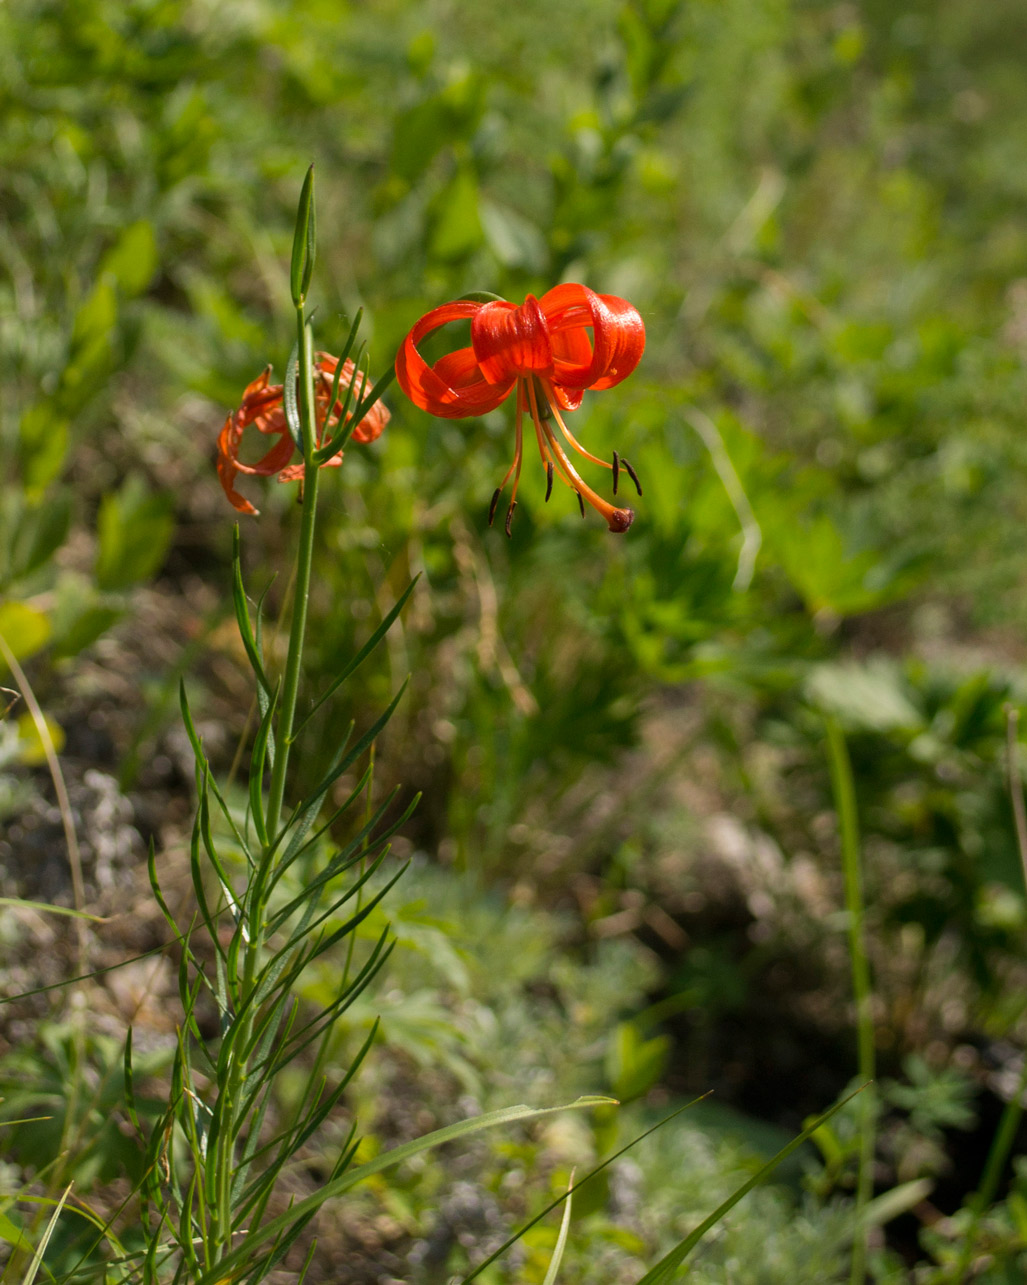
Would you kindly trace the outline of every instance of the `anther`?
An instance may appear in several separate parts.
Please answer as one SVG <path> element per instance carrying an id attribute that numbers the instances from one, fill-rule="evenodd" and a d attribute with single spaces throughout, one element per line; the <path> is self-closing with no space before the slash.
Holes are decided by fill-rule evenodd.
<path id="1" fill-rule="evenodd" d="M 613 453 L 612 475 L 613 481 L 613 494 L 616 495 L 618 491 L 619 476 L 621 460 L 616 449 Z"/>
<path id="2" fill-rule="evenodd" d="M 489 508 L 488 522 L 489 526 L 492 526 L 501 493 L 501 488 L 497 488 L 493 494 Z"/>
<path id="3" fill-rule="evenodd" d="M 517 502 L 513 501 L 510 505 L 507 513 L 505 525 L 505 531 L 508 538 L 510 538 L 512 534 L 511 528 L 514 512 Z"/>
<path id="4" fill-rule="evenodd" d="M 638 495 L 642 497 L 642 488 L 636 473 L 630 464 L 626 459 L 621 459 L 620 462 L 629 475 L 636 488 Z"/>
<path id="5" fill-rule="evenodd" d="M 582 518 L 585 518 L 585 506 L 583 498 L 579 491 L 574 491 L 577 497 Z"/>
<path id="6" fill-rule="evenodd" d="M 554 466 L 551 460 L 547 464 L 547 484 L 545 498 L 545 502 L 548 503 L 552 492 L 554 477 Z"/>

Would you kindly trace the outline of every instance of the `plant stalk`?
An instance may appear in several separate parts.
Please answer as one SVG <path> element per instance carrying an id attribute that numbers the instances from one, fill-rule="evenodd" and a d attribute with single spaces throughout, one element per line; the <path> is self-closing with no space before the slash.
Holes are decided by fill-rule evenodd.
<path id="1" fill-rule="evenodd" d="M 266 818 L 268 842 L 254 883 L 246 914 L 248 937 L 244 950 L 240 1000 L 244 1003 L 254 988 L 263 953 L 262 942 L 272 851 L 281 823 L 287 769 L 298 695 L 313 556 L 319 468 L 314 457 L 317 439 L 313 385 L 313 341 L 302 302 L 296 308 L 299 346 L 299 405 L 303 444 L 304 468 L 301 522 L 294 582 L 293 606 L 281 699 L 275 730 L 276 749 L 270 784 Z M 235 1166 L 235 1143 L 243 1125 L 238 1113 L 248 1069 L 246 1052 L 257 1015 L 250 1004 L 241 1020 L 243 1025 L 236 1042 L 224 1089 L 223 1121 L 218 1141 L 217 1261 L 232 1251 L 231 1185 Z"/>
<path id="2" fill-rule="evenodd" d="M 858 1052 L 858 1076 L 865 1089 L 860 1098 L 860 1144 L 855 1206 L 855 1232 L 853 1241 L 850 1285 L 862 1285 L 866 1278 L 867 1228 L 862 1217 L 872 1196 L 876 1105 L 871 1091 L 865 1088 L 875 1077 L 875 1053 L 871 978 L 864 937 L 865 910 L 858 820 L 851 763 L 843 733 L 835 718 L 827 716 L 826 727 L 832 784 L 840 832 L 851 966 L 856 1012 Z"/>

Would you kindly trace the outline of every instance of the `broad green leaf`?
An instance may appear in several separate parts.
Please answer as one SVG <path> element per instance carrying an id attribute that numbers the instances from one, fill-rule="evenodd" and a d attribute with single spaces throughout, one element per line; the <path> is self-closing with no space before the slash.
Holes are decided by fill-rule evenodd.
<path id="1" fill-rule="evenodd" d="M 32 1251 L 33 1247 L 32 1243 L 16 1225 L 5 1215 L 0 1212 L 0 1239 L 11 1246 L 27 1252 Z"/>
<path id="2" fill-rule="evenodd" d="M 483 199 L 480 203 L 479 214 L 486 242 L 501 264 L 507 268 L 513 268 L 535 273 L 542 272 L 546 266 L 548 251 L 545 238 L 539 228 L 513 209 Z"/>
<path id="3" fill-rule="evenodd" d="M 101 260 L 99 272 L 101 276 L 108 273 L 114 278 L 122 294 L 129 297 L 141 295 L 150 284 L 158 265 L 158 250 L 153 226 L 148 220 L 140 220 L 127 226 L 116 243 Z"/>
<path id="4" fill-rule="evenodd" d="M 24 660 L 39 651 L 49 639 L 51 634 L 51 621 L 44 613 L 21 602 L 11 601 L 0 604 L 0 635 L 16 660 Z M 6 666 L 0 656 L 0 671 L 6 671 Z"/>
<path id="5" fill-rule="evenodd" d="M 40 766 L 46 762 L 48 747 L 44 742 L 43 736 L 31 712 L 25 712 L 17 719 L 17 728 L 19 736 L 18 761 L 26 766 Z M 63 749 L 65 734 L 59 723 L 48 714 L 43 714 L 43 720 L 50 745 L 57 754 Z"/>
<path id="6" fill-rule="evenodd" d="M 58 622 L 58 632 L 54 640 L 54 655 L 59 658 L 77 655 L 88 647 L 104 634 L 125 614 L 123 608 L 103 605 L 93 605 L 85 607 L 62 628 Z"/>
<path id="7" fill-rule="evenodd" d="M 70 494 L 60 493 L 23 510 L 19 517 L 12 545 L 11 560 L 11 575 L 15 578 L 26 575 L 43 565 L 64 541 L 67 535 L 71 513 Z"/>
<path id="8" fill-rule="evenodd" d="M 69 437 L 67 418 L 50 403 L 40 402 L 28 408 L 22 416 L 19 428 L 19 458 L 25 485 L 30 494 L 38 494 L 59 474 L 67 453 Z"/>
<path id="9" fill-rule="evenodd" d="M 433 255 L 444 261 L 456 261 L 470 256 L 482 243 L 484 236 L 478 205 L 478 185 L 474 173 L 467 167 L 462 167 L 432 202 L 433 214 L 429 236 L 430 248 Z"/>
<path id="10" fill-rule="evenodd" d="M 118 492 L 105 496 L 101 505 L 98 524 L 99 548 L 95 570 L 98 586 L 105 591 L 123 590 L 152 576 L 163 562 L 174 531 L 174 502 L 171 494 L 151 492 L 139 477 L 130 477 Z"/>

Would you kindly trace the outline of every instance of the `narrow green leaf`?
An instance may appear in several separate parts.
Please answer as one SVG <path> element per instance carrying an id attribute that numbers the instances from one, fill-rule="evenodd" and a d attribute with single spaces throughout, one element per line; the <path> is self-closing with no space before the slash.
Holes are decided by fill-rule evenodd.
<path id="1" fill-rule="evenodd" d="M 327 420 L 331 415 L 338 401 L 339 391 L 345 364 L 352 350 L 362 319 L 363 309 L 359 308 L 349 330 L 346 342 L 338 359 L 333 381 L 325 424 L 323 432 L 327 432 Z M 340 408 L 340 418 L 344 418 L 345 408 Z"/>
<path id="2" fill-rule="evenodd" d="M 267 935 L 271 935 L 302 905 L 309 902 L 323 887 L 351 865 L 350 854 L 360 851 L 396 797 L 400 787 L 396 787 L 352 840 L 327 865 L 314 879 L 308 881 L 297 895 L 278 910 L 268 920 Z"/>
<path id="3" fill-rule="evenodd" d="M 142 1135 L 142 1130 L 137 1110 L 134 1089 L 132 1050 L 133 1029 L 130 1024 L 127 1031 L 123 1061 L 123 1072 L 124 1076 L 126 1109 L 130 1119 L 137 1131 Z"/>
<path id="4" fill-rule="evenodd" d="M 409 866 L 409 861 L 388 881 L 384 887 L 355 914 L 342 925 L 330 933 L 318 943 L 317 947 L 310 957 L 312 961 L 330 949 L 339 941 L 350 935 L 373 911 L 383 900 L 406 871 Z"/>
<path id="5" fill-rule="evenodd" d="M 551 1261 L 545 1277 L 542 1285 L 555 1285 L 558 1271 L 564 1253 L 569 1232 L 572 1209 L 573 1173 L 572 1174 L 568 1189 L 560 1231 Z"/>
<path id="6" fill-rule="evenodd" d="M 639 1280 L 636 1285 L 666 1285 L 673 1280 L 677 1269 L 706 1233 L 712 1228 L 750 1191 L 766 1179 L 780 1163 L 807 1141 L 815 1131 L 860 1092 L 862 1088 L 837 1103 L 810 1124 L 806 1129 L 783 1148 L 752 1177 L 744 1183 L 686 1237 Z"/>
<path id="7" fill-rule="evenodd" d="M 252 751 L 249 778 L 249 801 L 255 829 L 261 846 L 266 848 L 269 842 L 265 819 L 263 788 L 264 771 L 280 687 L 280 682 L 269 700 L 259 724 Z"/>
<path id="8" fill-rule="evenodd" d="M 347 383 L 345 396 L 339 410 L 335 435 L 328 441 L 322 443 L 315 456 L 318 462 L 322 463 L 333 457 L 347 442 L 352 430 L 361 421 L 352 419 L 352 409 L 357 388 L 362 394 L 367 377 L 365 366 L 366 358 L 366 345 L 362 342 L 357 351 L 352 376 Z"/>
<path id="9" fill-rule="evenodd" d="M 241 550 L 239 526 L 235 524 L 233 531 L 233 603 L 241 639 L 252 669 L 259 683 L 269 696 L 271 690 L 257 646 L 251 623 L 242 575 L 241 560 Z"/>
<path id="10" fill-rule="evenodd" d="M 302 426 L 298 401 L 297 385 L 299 362 L 299 342 L 293 346 L 286 368 L 283 390 L 283 408 L 290 435 L 297 448 L 302 454 L 304 450 Z"/>
<path id="11" fill-rule="evenodd" d="M 43 1255 L 55 1229 L 61 1213 L 74 1184 L 70 1182 L 60 1198 L 37 1244 L 32 1258 L 22 1279 L 22 1285 L 33 1285 L 42 1263 Z"/>
<path id="12" fill-rule="evenodd" d="M 355 671 L 371 653 L 385 636 L 405 605 L 420 577 L 418 572 L 366 642 L 338 675 L 334 678 L 329 686 L 315 702 L 293 734 L 294 740 L 317 711 Z"/>
<path id="13" fill-rule="evenodd" d="M 316 257 L 316 203 L 314 194 L 313 171 L 313 164 L 309 169 L 310 183 L 309 218 L 307 223 L 306 254 L 301 291 L 305 298 L 311 279 Z"/>
<path id="14" fill-rule="evenodd" d="M 359 404 L 354 414 L 354 423 L 359 424 L 376 402 L 380 400 L 387 389 L 394 381 L 396 377 L 396 370 L 394 365 L 390 365 L 374 384 L 368 393 Z"/>
<path id="15" fill-rule="evenodd" d="M 232 1274 L 236 1279 L 252 1264 L 255 1251 L 262 1245 L 275 1239 L 281 1231 L 320 1208 L 327 1201 L 343 1194 L 368 1178 L 391 1169 L 415 1156 L 461 1138 L 489 1129 L 537 1120 L 567 1110 L 593 1109 L 600 1106 L 616 1105 L 615 1099 L 602 1096 L 583 1096 L 570 1103 L 550 1108 L 532 1108 L 525 1105 L 512 1106 L 455 1123 L 389 1150 L 360 1166 L 349 1170 L 282 1214 L 261 1226 L 253 1227 L 241 1245 L 222 1259 L 213 1269 L 196 1274 L 196 1285 L 215 1285 Z"/>
<path id="16" fill-rule="evenodd" d="M 179 681 L 180 707 L 185 728 L 198 764 L 202 767 L 206 774 L 211 792 L 214 796 L 234 836 L 250 865 L 254 864 L 253 859 L 248 845 L 237 825 L 213 775 L 191 715 L 184 680 Z"/>
<path id="17" fill-rule="evenodd" d="M 86 920 L 96 923 L 103 923 L 108 922 L 108 918 L 95 915 L 69 908 L 25 899 L 5 897 L 0 897 L 0 906 L 8 906 L 14 908 L 24 908 L 46 913 Z"/>
<path id="18" fill-rule="evenodd" d="M 329 772 L 308 798 L 301 803 L 300 808 L 305 809 L 310 803 L 324 795 L 331 786 L 372 744 L 391 717 L 404 693 L 409 681 L 408 677 L 390 704 L 380 717 L 355 745 Z"/>
<path id="19" fill-rule="evenodd" d="M 312 272 L 315 248 L 314 209 L 314 165 L 310 164 L 302 186 L 297 210 L 290 266 L 290 286 L 293 302 L 298 307 L 302 305 Z"/>
<path id="20" fill-rule="evenodd" d="M 317 843 L 338 819 L 346 813 L 363 791 L 374 767 L 370 763 L 358 784 L 343 803 L 335 810 L 308 840 L 304 841 L 320 811 L 322 800 L 318 799 L 313 804 L 296 812 L 288 824 L 293 825 L 296 815 L 300 818 L 296 823 L 292 837 L 273 875 L 270 887 L 274 887 L 283 872 L 282 867 L 286 868 L 307 849 Z M 354 725 L 351 721 L 346 737 L 347 744 Z M 345 751 L 345 742 L 338 756 Z"/>
<path id="21" fill-rule="evenodd" d="M 598 1164 L 576 1185 L 579 1190 L 593 1178 L 612 1164 L 628 1151 L 646 1138 L 664 1127 L 679 1115 L 688 1110 L 710 1095 L 707 1093 L 679 1107 Z M 497 1249 L 484 1260 L 462 1281 L 460 1285 L 468 1285 L 518 1241 L 533 1227 L 568 1198 L 569 1192 L 564 1192 L 520 1228 Z"/>
<path id="22" fill-rule="evenodd" d="M 386 943 L 389 930 L 385 928 L 371 954 L 358 975 L 346 985 L 342 994 L 295 1035 L 292 1043 L 278 1060 L 271 1074 L 275 1075 L 283 1067 L 293 1060 L 322 1034 L 345 1010 L 351 1006 L 382 969 L 395 948 L 395 941 Z"/>
<path id="23" fill-rule="evenodd" d="M 190 843 L 190 867 L 193 884 L 200 916 L 207 929 L 208 934 L 217 952 L 223 953 L 218 934 L 216 916 L 212 915 L 206 895 L 200 859 L 201 838 L 203 827 L 201 817 L 205 810 L 209 821 L 209 811 L 207 805 L 206 791 L 204 789 L 200 795 Z"/>

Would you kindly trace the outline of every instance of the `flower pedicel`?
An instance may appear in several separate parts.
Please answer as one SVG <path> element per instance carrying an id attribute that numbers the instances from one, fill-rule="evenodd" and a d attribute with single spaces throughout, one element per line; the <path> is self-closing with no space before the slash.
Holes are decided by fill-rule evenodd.
<path id="1" fill-rule="evenodd" d="M 492 498 L 489 514 L 490 525 L 506 484 L 514 478 L 505 526 L 509 536 L 522 464 L 523 415 L 529 412 L 547 477 L 546 501 L 552 492 L 554 475 L 576 492 L 583 516 L 586 501 L 603 516 L 612 532 L 625 532 L 635 517 L 631 508 L 618 508 L 598 496 L 577 473 L 554 430 L 554 423 L 568 444 L 584 458 L 613 470 L 613 491 L 616 496 L 621 467 L 629 474 L 640 496 L 642 490 L 632 467 L 614 451 L 612 465 L 584 449 L 568 429 L 561 413 L 577 409 L 586 389 L 603 390 L 617 385 L 636 368 L 645 347 L 645 330 L 641 317 L 630 303 L 615 296 L 597 294 L 581 284 L 565 283 L 536 298 L 530 294 L 521 307 L 504 300 L 467 298 L 444 304 L 424 314 L 407 336 L 396 359 L 397 382 L 418 407 L 441 418 L 464 418 L 492 411 L 516 389 L 515 458 Z M 444 355 L 429 368 L 416 346 L 440 326 L 465 318 L 471 321 L 471 346 Z"/>
<path id="2" fill-rule="evenodd" d="M 245 389 L 240 408 L 227 417 L 218 439 L 218 474 L 227 498 L 238 511 L 249 514 L 258 513 L 253 505 L 234 489 L 237 473 L 265 476 L 277 473 L 279 482 L 299 481 L 303 475 L 303 464 L 289 465 L 296 448 L 289 433 L 283 406 L 283 385 L 269 385 L 269 367 Z M 314 374 L 318 447 L 330 438 L 344 408 L 338 400 L 330 410 L 328 405 L 338 364 L 337 358 L 318 352 Z M 378 401 L 352 431 L 351 440 L 365 444 L 376 440 L 388 423 L 391 413 Z M 244 431 L 252 425 L 261 434 L 279 439 L 255 465 L 242 464 L 238 457 Z M 357 372 L 353 362 L 348 360 L 344 363 L 339 382 L 340 391 L 350 389 Z M 340 450 L 320 467 L 339 467 L 344 453 Z"/>

